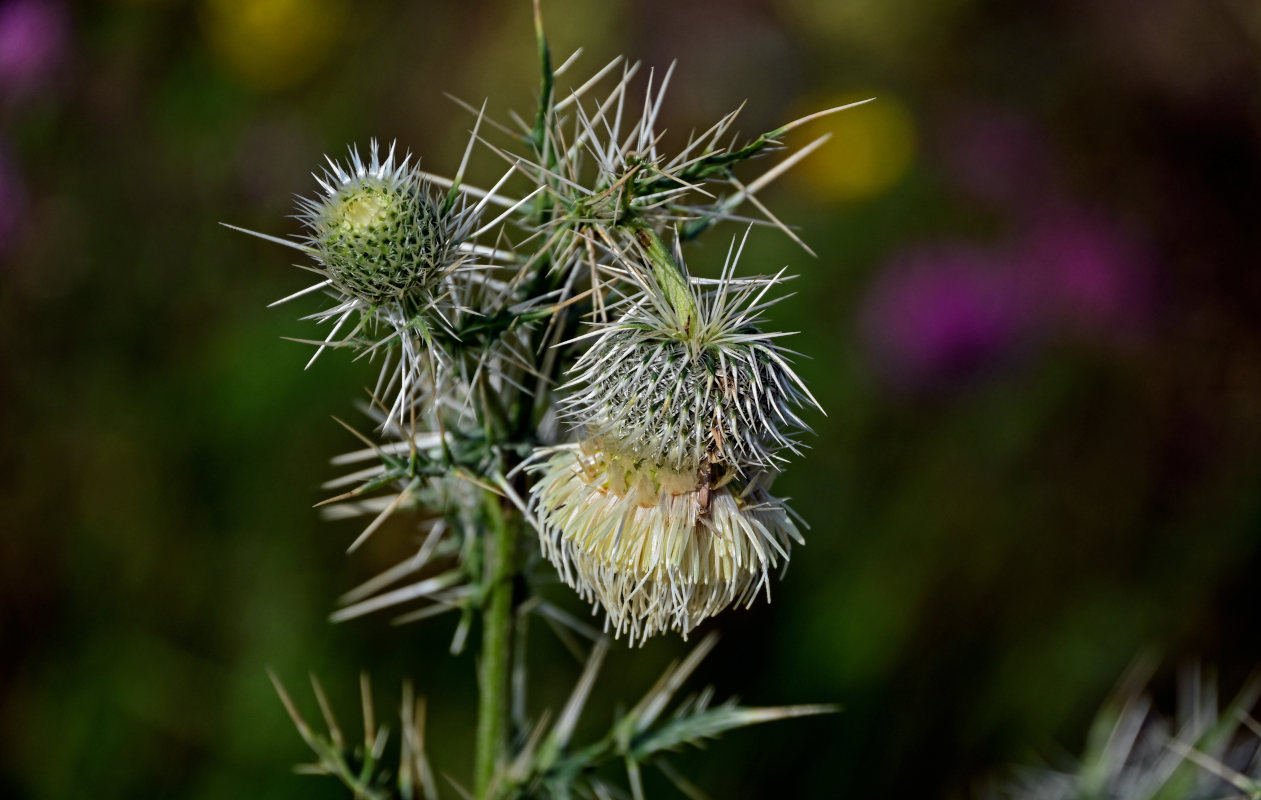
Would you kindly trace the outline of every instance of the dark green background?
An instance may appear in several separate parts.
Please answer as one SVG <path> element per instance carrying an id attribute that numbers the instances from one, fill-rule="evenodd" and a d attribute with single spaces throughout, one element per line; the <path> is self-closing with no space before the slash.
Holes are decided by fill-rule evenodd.
<path id="1" fill-rule="evenodd" d="M 674 132 L 701 127 L 748 98 L 741 129 L 752 134 L 854 92 L 906 110 L 914 141 L 907 169 L 843 197 L 811 161 L 765 196 L 820 254 L 812 260 L 775 232 L 754 232 L 745 268 L 794 267 L 796 295 L 773 312 L 776 325 L 799 331 L 800 369 L 826 409 L 810 451 L 776 484 L 812 526 L 773 602 L 717 619 L 723 640 L 696 680 L 753 703 L 840 702 L 844 714 L 737 732 L 674 761 L 715 797 L 965 796 L 1003 764 L 1079 746 L 1091 713 L 1130 661 L 1147 650 L 1162 657 L 1158 686 L 1188 657 L 1216 663 L 1229 690 L 1261 659 L 1256 578 L 1261 565 L 1261 13 L 1245 0 L 1062 0 L 1035 4 L 978 0 L 714 0 L 693 2 L 549 0 L 543 5 L 556 52 L 587 49 L 578 69 L 588 73 L 621 51 L 659 67 L 680 59 L 664 122 Z M 23 225 L 0 259 L 0 791 L 5 797 L 341 797 L 334 783 L 287 773 L 306 753 L 263 674 L 272 665 L 313 715 L 305 671 L 318 671 L 353 731 L 357 671 L 371 669 L 384 719 L 406 675 L 430 698 L 432 749 L 440 768 L 466 781 L 473 720 L 472 656 L 449 657 L 450 617 L 399 630 L 378 619 L 334 627 L 324 621 L 336 596 L 414 546 L 406 523 L 385 529 L 363 556 L 343 557 L 356 526 L 321 522 L 310 507 L 333 472 L 325 458 L 355 444 L 329 417 L 348 414 L 371 369 L 333 353 L 304 373 L 307 349 L 279 337 L 313 335 L 295 316 L 313 305 L 266 310 L 266 303 L 303 285 L 287 251 L 224 230 L 217 222 L 291 234 L 292 195 L 314 189 L 308 172 L 348 143 L 395 136 L 438 172 L 453 172 L 471 119 L 441 93 L 528 112 L 536 85 L 527 2 L 168 1 L 72 5 L 66 52 L 38 90 L 3 102 L 3 143 L 27 190 Z M 861 308 L 872 280 L 904 249 L 959 241 L 994 248 L 1021 226 L 1010 200 L 979 200 L 947 166 L 949 126 L 975 106 L 1022 118 L 1047 141 L 1059 196 L 1117 222 L 1145 247 L 1139 332 L 1120 337 L 1056 328 L 947 378 L 907 385 L 889 380 L 861 336 Z M 672 636 L 611 655 L 587 720 L 601 726 L 687 646 Z M 579 668 L 541 627 L 533 638 L 534 711 L 558 705 Z M 855 116 L 821 164 L 840 171 L 885 163 L 888 141 Z M 691 256 L 697 272 L 713 271 L 734 228 L 716 230 Z M 1039 214 L 1046 183 L 1014 175 L 1021 206 Z"/>

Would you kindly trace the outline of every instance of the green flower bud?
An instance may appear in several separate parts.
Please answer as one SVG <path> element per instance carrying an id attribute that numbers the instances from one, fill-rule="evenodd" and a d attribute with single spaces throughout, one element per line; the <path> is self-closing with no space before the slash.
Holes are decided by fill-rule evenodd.
<path id="1" fill-rule="evenodd" d="M 318 198 L 301 200 L 301 218 L 308 230 L 308 239 L 333 286 L 346 294 L 373 303 L 423 294 L 444 275 L 458 241 L 452 226 L 445 225 L 439 201 L 431 197 L 428 186 L 408 157 L 396 164 L 393 146 L 383 160 L 374 141 L 366 163 L 353 148 L 347 168 L 331 160 L 323 176 L 317 178 L 324 192 Z"/>

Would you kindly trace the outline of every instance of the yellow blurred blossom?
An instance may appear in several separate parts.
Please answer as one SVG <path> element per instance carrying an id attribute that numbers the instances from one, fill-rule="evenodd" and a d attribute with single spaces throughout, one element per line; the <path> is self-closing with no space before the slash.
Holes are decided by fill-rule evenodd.
<path id="1" fill-rule="evenodd" d="M 347 3 L 343 0 L 203 0 L 200 17 L 204 34 L 214 57 L 221 66 L 252 88 L 263 90 L 278 90 L 294 85 L 309 77 L 330 52 L 347 16 Z"/>
<path id="2" fill-rule="evenodd" d="M 837 114 L 821 118 L 805 126 L 799 135 L 807 139 L 831 133 L 833 137 L 811 159 L 810 168 L 793 173 L 800 184 L 823 200 L 854 201 L 880 195 L 894 186 L 905 176 L 915 161 L 917 145 L 915 125 L 911 111 L 901 100 L 886 91 L 865 90 L 826 98 L 822 104 L 826 107 L 840 106 L 874 96 L 876 101 Z"/>

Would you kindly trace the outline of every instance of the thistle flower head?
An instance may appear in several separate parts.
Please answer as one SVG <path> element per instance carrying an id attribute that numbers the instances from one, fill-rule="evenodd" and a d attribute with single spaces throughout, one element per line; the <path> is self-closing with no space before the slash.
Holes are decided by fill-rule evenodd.
<path id="1" fill-rule="evenodd" d="M 713 482 L 712 476 L 658 466 L 632 456 L 597 438 L 583 443 L 555 448 L 548 459 L 534 468 L 541 474 L 534 488 L 533 503 L 540 522 L 543 553 L 555 564 L 563 581 L 588 601 L 601 604 L 616 635 L 628 634 L 633 643 L 671 629 L 686 636 L 699 622 L 734 604 L 750 605 L 760 591 L 769 592 L 769 571 L 788 558 L 791 544 L 803 539 L 785 509 L 767 492 L 768 472 L 738 484 L 731 472 Z"/>
<path id="2" fill-rule="evenodd" d="M 720 280 L 707 286 L 693 279 L 686 286 L 691 302 L 673 303 L 653 280 L 643 279 L 644 292 L 617 321 L 600 327 L 591 346 L 575 365 L 568 388 L 575 391 L 564 401 L 569 422 L 593 435 L 617 442 L 618 447 L 637 458 L 678 471 L 694 471 L 708 463 L 721 463 L 737 471 L 772 467 L 781 460 L 779 450 L 797 451 L 796 432 L 808 429 L 795 409 L 817 404 L 788 362 L 788 353 L 775 342 L 782 334 L 761 331 L 761 312 L 775 300 L 764 301 L 769 290 L 784 279 L 783 273 L 769 278 L 737 280 L 732 274 L 739 252 L 729 256 Z"/>
<path id="3" fill-rule="evenodd" d="M 444 213 L 440 199 L 436 199 L 408 155 L 397 162 L 393 144 L 383 159 L 374 140 L 367 161 L 352 147 L 347 165 L 328 159 L 329 165 L 317 179 L 322 192 L 314 198 L 301 198 L 299 218 L 308 230 L 307 239 L 334 288 L 372 304 L 427 290 L 450 269 L 456 259 L 456 245 L 467 236 L 470 221 L 460 214 Z"/>

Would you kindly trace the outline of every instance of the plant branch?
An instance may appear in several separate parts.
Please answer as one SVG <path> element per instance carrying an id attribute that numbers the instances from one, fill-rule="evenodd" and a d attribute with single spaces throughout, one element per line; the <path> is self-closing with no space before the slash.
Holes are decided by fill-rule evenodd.
<path id="1" fill-rule="evenodd" d="M 482 800 L 491 797 L 492 781 L 505 744 L 508 709 L 508 681 L 513 621 L 512 596 L 516 546 L 521 517 L 513 511 L 506 514 L 498 496 L 487 491 L 484 502 L 489 536 L 485 562 L 486 590 L 483 612 L 483 633 L 479 674 L 479 701 L 474 782 L 475 796 Z"/>
<path id="2" fill-rule="evenodd" d="M 690 327 L 699 312 L 683 271 L 660 236 L 650 226 L 634 221 L 629 224 L 636 239 L 643 249 L 653 269 L 654 277 L 678 316 L 684 328 Z"/>

